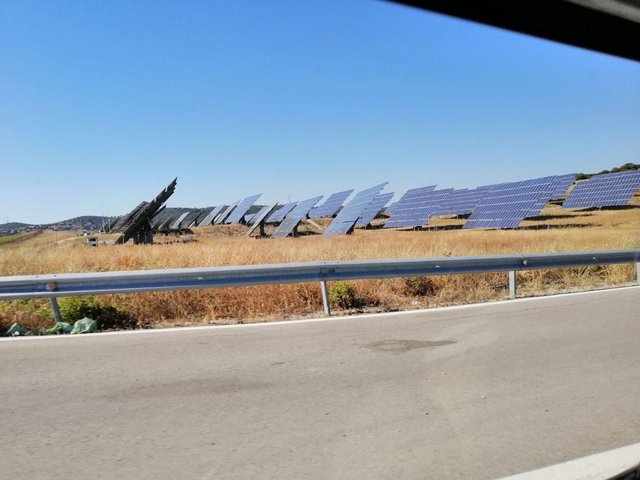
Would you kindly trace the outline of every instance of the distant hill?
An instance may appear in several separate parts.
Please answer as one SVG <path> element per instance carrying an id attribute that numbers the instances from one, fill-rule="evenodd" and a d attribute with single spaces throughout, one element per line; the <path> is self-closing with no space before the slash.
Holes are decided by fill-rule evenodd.
<path id="1" fill-rule="evenodd" d="M 0 236 L 4 236 L 33 231 L 40 230 L 73 231 L 80 233 L 85 232 L 94 232 L 100 230 L 104 224 L 113 223 L 116 217 L 86 216 L 81 216 L 49 224 L 28 224 L 19 222 L 15 222 L 0 224 Z"/>

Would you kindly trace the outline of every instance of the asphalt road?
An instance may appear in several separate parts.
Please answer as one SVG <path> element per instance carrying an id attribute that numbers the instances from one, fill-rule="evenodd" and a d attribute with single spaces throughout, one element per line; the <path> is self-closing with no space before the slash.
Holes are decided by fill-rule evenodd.
<path id="1" fill-rule="evenodd" d="M 518 473 L 640 441 L 640 287 L 413 313 L 260 326 L 95 335 L 79 338 L 0 340 L 0 478 L 7 479 L 343 479 L 488 479 Z"/>

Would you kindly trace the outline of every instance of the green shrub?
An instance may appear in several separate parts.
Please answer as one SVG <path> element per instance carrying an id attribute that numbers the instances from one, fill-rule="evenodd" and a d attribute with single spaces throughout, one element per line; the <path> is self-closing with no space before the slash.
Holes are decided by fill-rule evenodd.
<path id="1" fill-rule="evenodd" d="M 338 281 L 330 286 L 329 293 L 330 299 L 332 303 L 344 309 L 357 308 L 361 303 L 357 295 L 356 288 L 351 283 L 344 281 Z"/>
<path id="2" fill-rule="evenodd" d="M 121 308 L 117 306 L 109 304 L 95 297 L 66 297 L 59 300 L 60 310 L 64 321 L 72 323 L 85 317 L 91 318 L 96 321 L 99 330 L 112 329 L 130 329 L 136 327 L 136 322 Z"/>

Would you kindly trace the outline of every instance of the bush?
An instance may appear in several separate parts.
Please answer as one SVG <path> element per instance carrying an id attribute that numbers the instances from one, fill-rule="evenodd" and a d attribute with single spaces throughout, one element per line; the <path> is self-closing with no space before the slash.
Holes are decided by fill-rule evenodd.
<path id="1" fill-rule="evenodd" d="M 64 321 L 72 323 L 85 317 L 95 320 L 99 330 L 112 329 L 131 329 L 136 327 L 136 322 L 121 308 L 117 306 L 109 304 L 94 297 L 67 297 L 59 300 L 60 310 Z"/>
<path id="2" fill-rule="evenodd" d="M 360 304 L 355 287 L 351 283 L 344 281 L 338 281 L 329 287 L 329 295 L 331 302 L 343 309 L 357 308 Z"/>
<path id="3" fill-rule="evenodd" d="M 433 279 L 426 276 L 418 276 L 412 277 L 404 278 L 403 292 L 402 293 L 408 296 L 422 296 L 433 295 L 438 291 Z"/>

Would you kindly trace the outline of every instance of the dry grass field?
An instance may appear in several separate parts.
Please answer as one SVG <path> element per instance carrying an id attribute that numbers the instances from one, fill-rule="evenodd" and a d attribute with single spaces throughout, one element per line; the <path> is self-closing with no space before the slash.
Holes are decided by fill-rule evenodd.
<path id="1" fill-rule="evenodd" d="M 472 255 L 599 250 L 640 247 L 640 197 L 635 197 L 630 208 L 572 212 L 553 207 L 547 208 L 539 218 L 525 222 L 520 229 L 511 231 L 485 231 L 461 230 L 459 226 L 463 221 L 452 219 L 435 219 L 433 227 L 420 231 L 356 230 L 354 235 L 328 239 L 311 234 L 318 231 L 314 225 L 301 228 L 302 237 L 287 239 L 257 239 L 244 237 L 245 226 L 218 226 L 195 229 L 194 234 L 180 239 L 158 237 L 155 246 L 138 245 L 86 247 L 83 238 L 60 232 L 46 232 L 23 241 L 0 245 L 0 275 L 214 266 L 330 260 L 459 256 Z M 129 295 L 116 295 L 97 298 L 98 305 L 126 318 L 126 322 L 115 322 L 114 326 L 148 327 L 261 321 L 317 315 L 322 309 L 319 287 L 316 283 Z M 506 274 L 479 274 L 475 275 L 362 281 L 351 282 L 334 300 L 333 309 L 338 313 L 411 309 L 501 299 L 507 295 Z M 618 285 L 631 282 L 635 277 L 635 269 L 630 265 L 524 272 L 519 274 L 519 295 L 531 295 Z M 0 329 L 5 329 L 15 321 L 32 328 L 49 327 L 52 323 L 47 301 L 0 302 Z M 80 310 L 76 301 L 64 311 L 76 312 Z"/>

